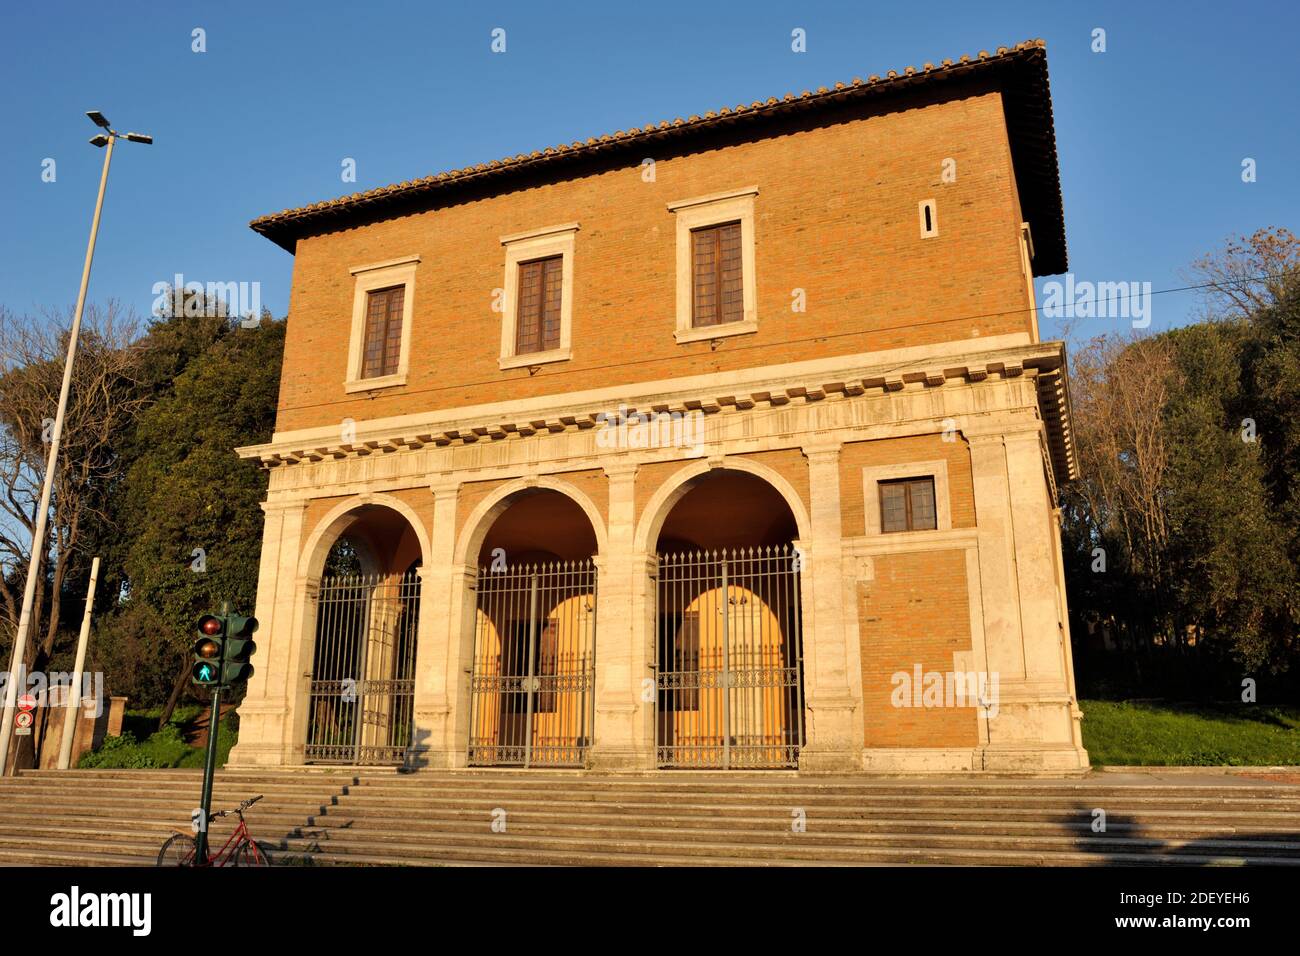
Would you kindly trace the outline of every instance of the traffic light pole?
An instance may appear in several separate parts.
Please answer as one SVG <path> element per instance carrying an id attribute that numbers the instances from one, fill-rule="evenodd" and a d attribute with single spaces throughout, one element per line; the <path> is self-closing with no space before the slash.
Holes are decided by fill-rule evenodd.
<path id="1" fill-rule="evenodd" d="M 212 701 L 209 725 L 208 743 L 201 800 L 201 811 L 200 828 L 196 837 L 196 865 L 206 865 L 208 857 L 208 823 L 210 815 L 215 765 L 217 754 L 221 689 L 218 685 L 212 692 Z"/>
<path id="2" fill-rule="evenodd" d="M 251 637 L 258 627 L 256 618 L 232 614 L 229 602 L 222 602 L 220 615 L 207 614 L 201 617 L 196 626 L 198 637 L 193 646 L 192 684 L 211 689 L 212 697 L 207 749 L 197 831 L 195 839 L 195 864 L 200 866 L 208 863 L 210 843 L 208 834 L 219 734 L 221 692 L 223 688 L 247 682 L 254 670 L 248 660 L 257 648 Z"/>
<path id="3" fill-rule="evenodd" d="M 201 817 L 199 830 L 196 836 L 196 865 L 205 865 L 208 860 L 209 843 L 208 830 L 211 811 L 211 802 L 218 743 L 222 682 L 219 674 L 217 683 L 212 689 L 212 702 L 209 722 L 208 741 L 200 806 Z M 221 611 L 222 631 L 224 636 L 226 618 L 229 613 L 229 602 L 223 601 Z"/>

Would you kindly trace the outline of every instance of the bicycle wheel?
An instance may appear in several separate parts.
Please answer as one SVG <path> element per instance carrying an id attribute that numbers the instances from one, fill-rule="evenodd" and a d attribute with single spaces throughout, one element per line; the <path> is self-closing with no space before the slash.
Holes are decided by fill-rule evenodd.
<path id="1" fill-rule="evenodd" d="M 233 866 L 264 867 L 273 865 L 270 852 L 266 844 L 261 841 L 243 841 L 236 849 L 233 855 Z"/>
<path id="2" fill-rule="evenodd" d="M 170 837 L 163 845 L 158 855 L 156 866 L 193 866 L 196 849 L 195 841 L 193 837 L 178 833 Z"/>

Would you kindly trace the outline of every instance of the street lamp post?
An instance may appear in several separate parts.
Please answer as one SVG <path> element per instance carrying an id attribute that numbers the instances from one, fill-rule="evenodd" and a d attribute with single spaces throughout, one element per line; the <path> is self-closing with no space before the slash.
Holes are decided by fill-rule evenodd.
<path id="1" fill-rule="evenodd" d="M 41 553 L 44 547 L 52 485 L 56 468 L 83 312 L 114 144 L 118 138 L 145 144 L 152 144 L 151 136 L 134 133 L 121 134 L 112 129 L 106 118 L 99 111 L 89 111 L 86 115 L 107 133 L 99 133 L 89 141 L 97 147 L 107 147 L 69 340 L 59 399 L 35 524 L 21 612 L 14 641 L 4 695 L 3 713 L 0 717 L 0 776 L 8 773 L 8 760 L 19 684 L 23 682 L 25 649 L 29 634 Z"/>

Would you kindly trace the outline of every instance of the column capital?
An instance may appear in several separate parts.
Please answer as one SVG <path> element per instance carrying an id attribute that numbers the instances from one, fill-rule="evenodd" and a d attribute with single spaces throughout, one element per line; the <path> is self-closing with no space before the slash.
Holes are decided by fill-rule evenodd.
<path id="1" fill-rule="evenodd" d="M 1036 438 L 1042 433 L 1044 426 L 1040 419 L 1027 420 L 1018 418 L 1013 420 L 992 421 L 985 423 L 964 423 L 960 429 L 962 434 L 972 446 L 980 444 L 993 444 L 1011 440 Z"/>
<path id="2" fill-rule="evenodd" d="M 441 499 L 458 497 L 462 479 L 446 474 L 441 474 L 434 477 L 431 481 L 429 487 L 435 498 Z"/>
<path id="3" fill-rule="evenodd" d="M 636 462 L 620 458 L 602 464 L 601 466 L 608 480 L 613 481 L 617 479 L 628 481 L 634 480 L 639 470 L 640 465 Z"/>
<path id="4" fill-rule="evenodd" d="M 838 462 L 844 442 L 838 439 L 824 437 L 820 437 L 803 445 L 802 452 L 810 464 L 814 463 L 823 464 Z"/>

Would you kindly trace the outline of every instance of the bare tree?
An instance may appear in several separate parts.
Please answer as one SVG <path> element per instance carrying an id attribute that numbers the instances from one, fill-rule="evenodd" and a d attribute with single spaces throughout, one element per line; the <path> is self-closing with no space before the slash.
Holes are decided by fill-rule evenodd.
<path id="1" fill-rule="evenodd" d="M 1098 538 L 1121 543 L 1132 571 L 1151 584 L 1156 602 L 1168 569 L 1164 565 L 1169 536 L 1165 490 L 1170 458 L 1162 421 L 1177 371 L 1171 346 L 1166 339 L 1113 334 L 1092 339 L 1073 354 L 1071 372 L 1073 421 L 1082 477 L 1072 489 Z"/>
<path id="2" fill-rule="evenodd" d="M 83 562 L 82 540 L 91 522 L 104 520 L 106 492 L 121 471 L 114 442 L 134 418 L 144 400 L 136 386 L 138 319 L 111 303 L 104 309 L 89 308 L 85 315 L 64 424 L 60 455 L 52 487 L 49 535 L 39 556 L 38 587 L 32 615 L 32 640 L 23 664 L 41 670 L 54 652 L 64 587 Z M 19 316 L 0 306 L 0 566 L 0 628 L 11 645 L 21 608 L 22 593 L 63 372 L 70 321 L 68 315 Z"/>
<path id="3" fill-rule="evenodd" d="M 1258 230 L 1249 237 L 1241 236 L 1229 240 L 1224 248 L 1203 256 L 1192 263 L 1188 277 L 1199 284 L 1209 284 L 1204 297 L 1206 318 L 1249 319 L 1259 311 L 1283 299 L 1288 291 L 1300 287 L 1300 239 L 1283 226 Z"/>

